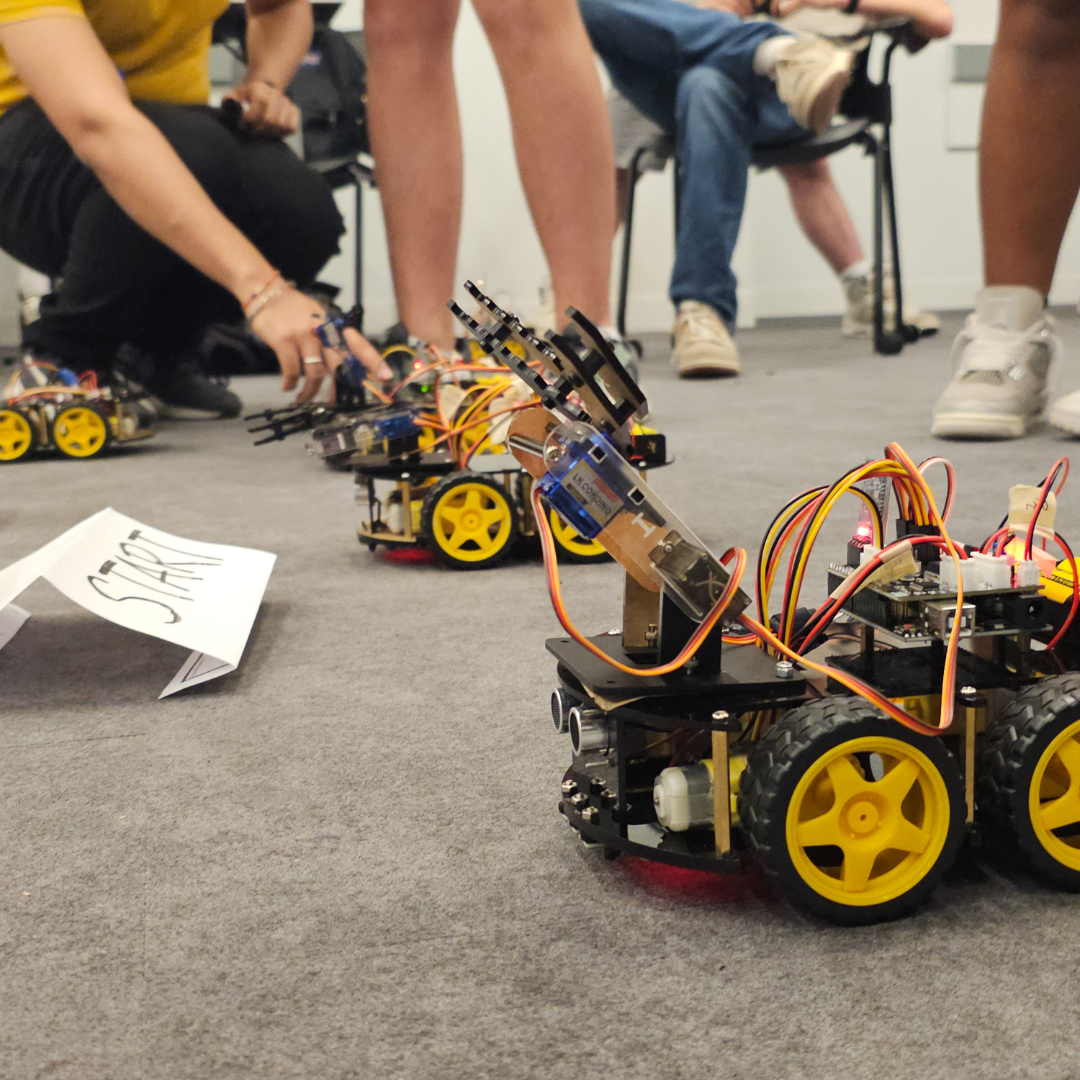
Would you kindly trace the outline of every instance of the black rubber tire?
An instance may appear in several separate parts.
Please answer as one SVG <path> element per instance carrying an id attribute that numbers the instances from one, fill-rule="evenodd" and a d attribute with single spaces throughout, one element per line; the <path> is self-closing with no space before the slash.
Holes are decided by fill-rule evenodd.
<path id="1" fill-rule="evenodd" d="M 1019 855 L 1029 869 L 1060 887 L 1080 891 L 1080 873 L 1062 864 L 1040 842 L 1032 825 L 1028 799 L 1035 768 L 1047 747 L 1066 727 L 1080 719 L 1080 674 L 1071 673 L 1046 679 L 1022 689 L 984 735 L 977 770 L 977 820 L 986 838 L 1004 847 L 1008 853 Z"/>
<path id="2" fill-rule="evenodd" d="M 936 737 L 915 734 L 858 697 L 829 697 L 795 708 L 769 729 L 751 751 L 740 785 L 738 812 L 746 843 L 768 875 L 796 905 L 810 913 L 841 925 L 863 925 L 903 917 L 921 904 L 949 869 L 962 843 L 966 813 L 963 785 L 955 759 Z M 863 906 L 840 904 L 820 894 L 802 878 L 791 858 L 786 841 L 786 824 L 789 805 L 799 781 L 821 756 L 844 742 L 865 737 L 885 737 L 906 742 L 920 750 L 940 772 L 948 793 L 949 819 L 945 843 L 935 863 L 914 886 L 901 895 L 884 903 Z"/>
<path id="3" fill-rule="evenodd" d="M 494 567 L 504 561 L 516 544 L 519 534 L 519 518 L 517 508 L 512 497 L 504 485 L 491 477 L 471 472 L 460 472 L 446 476 L 427 491 L 421 509 L 420 534 L 427 546 L 449 567 L 462 570 L 476 570 Z M 455 488 L 468 484 L 475 484 L 489 488 L 505 500 L 509 512 L 510 524 L 509 531 L 503 544 L 486 559 L 476 560 L 459 559 L 443 548 L 435 538 L 433 524 L 436 507 L 443 496 Z"/>

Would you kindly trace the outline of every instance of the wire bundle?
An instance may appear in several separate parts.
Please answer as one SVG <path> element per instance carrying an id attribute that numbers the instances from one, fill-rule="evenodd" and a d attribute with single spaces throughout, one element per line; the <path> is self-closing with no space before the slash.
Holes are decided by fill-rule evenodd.
<path id="1" fill-rule="evenodd" d="M 95 371 L 87 371 L 76 380 L 73 374 L 62 370 L 54 364 L 38 360 L 24 362 L 16 368 L 8 380 L 4 390 L 3 401 L 9 405 L 46 401 L 59 397 L 84 399 L 98 396 L 97 377 Z M 25 377 L 32 372 L 37 373 L 42 381 L 35 385 L 27 385 Z"/>

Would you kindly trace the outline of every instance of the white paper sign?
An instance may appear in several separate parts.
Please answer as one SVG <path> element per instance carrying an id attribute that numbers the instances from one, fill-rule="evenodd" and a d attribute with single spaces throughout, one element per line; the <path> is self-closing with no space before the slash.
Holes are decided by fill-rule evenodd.
<path id="1" fill-rule="evenodd" d="M 277 556 L 256 550 L 184 539 L 147 526 L 108 508 L 85 520 L 42 548 L 0 572 L 0 649 L 22 624 L 11 601 L 41 576 L 74 602 L 113 623 L 190 648 L 193 652 L 161 697 L 233 671 L 239 663 Z"/>

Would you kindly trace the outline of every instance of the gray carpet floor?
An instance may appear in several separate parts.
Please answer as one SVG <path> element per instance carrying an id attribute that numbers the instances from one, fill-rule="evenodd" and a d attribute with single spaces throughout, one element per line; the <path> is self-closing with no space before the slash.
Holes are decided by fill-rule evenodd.
<path id="1" fill-rule="evenodd" d="M 1054 891 L 1005 866 L 967 858 L 916 917 L 856 931 L 823 925 L 791 909 L 756 872 L 721 880 L 584 851 L 555 809 L 569 746 L 552 732 L 547 700 L 555 674 L 543 640 L 557 630 L 536 558 L 471 575 L 424 564 L 394 564 L 357 546 L 351 480 L 304 455 L 300 438 L 256 449 L 239 422 L 169 425 L 154 442 L 90 463 L 40 459 L 0 471 L 0 567 L 106 505 L 178 535 L 268 549 L 280 556 L 243 663 L 235 674 L 159 703 L 156 697 L 186 652 L 95 620 L 39 582 L 22 599 L 35 616 L 0 656 L 0 1073 L 4 1080 L 279 1078 L 385 1080 L 591 1076 L 622 1080 L 793 1078 L 1073 1078 L 1080 1075 L 1075 975 L 1080 959 L 1080 897 Z M 939 335 L 892 358 L 873 358 L 866 343 L 842 341 L 833 322 L 779 323 L 740 336 L 745 374 L 725 383 L 678 383 L 658 338 L 649 341 L 642 381 L 677 464 L 651 476 L 657 490 L 714 547 L 755 546 L 772 515 L 789 494 L 835 477 L 896 439 L 916 458 L 945 451 L 959 469 L 955 535 L 980 540 L 1002 517 L 1009 484 L 1037 480 L 1070 443 L 1048 430 L 1009 444 L 941 444 L 928 436 L 928 410 L 945 380 L 956 316 Z M 598 631 L 618 624 L 621 576 L 613 566 L 566 567 L 563 580 L 578 623 Z M 1059 531 L 1080 539 L 1080 480 L 1062 497 Z M 237 381 L 249 407 L 280 402 L 272 378 Z M 821 564 L 841 553 L 848 517 L 822 538 Z M 1065 358 L 1056 371 L 1060 391 L 1080 386 L 1080 364 Z M 1075 358 L 1080 322 L 1065 312 L 1061 331 Z M 809 599 L 825 593 L 818 572 Z"/>

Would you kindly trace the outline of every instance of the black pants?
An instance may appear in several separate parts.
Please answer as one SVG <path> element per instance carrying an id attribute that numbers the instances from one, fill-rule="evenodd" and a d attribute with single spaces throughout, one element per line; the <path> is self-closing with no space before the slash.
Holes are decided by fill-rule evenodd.
<path id="1" fill-rule="evenodd" d="M 27 328 L 24 343 L 36 352 L 53 357 L 77 370 L 107 370 L 119 345 L 126 343 L 151 354 L 158 363 L 167 363 L 194 348 L 212 322 L 241 317 L 236 299 L 136 225 L 75 155 L 38 106 L 27 99 L 0 117 L 0 247 L 27 266 L 63 281 L 57 292 L 42 300 L 40 319 Z M 217 206 L 287 278 L 303 285 L 310 283 L 337 248 L 344 227 L 328 185 L 280 142 L 252 137 L 231 127 L 215 109 L 137 101 L 137 106 L 162 132 Z"/>

